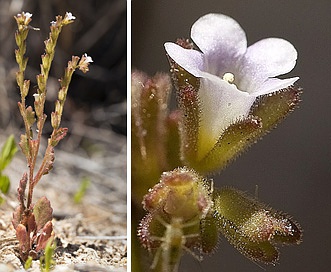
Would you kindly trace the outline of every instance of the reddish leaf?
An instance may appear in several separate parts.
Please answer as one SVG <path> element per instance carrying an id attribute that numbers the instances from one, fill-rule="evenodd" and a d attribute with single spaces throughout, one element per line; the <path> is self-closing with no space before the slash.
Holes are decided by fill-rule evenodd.
<path id="1" fill-rule="evenodd" d="M 30 157 L 29 156 L 29 146 L 27 136 L 24 134 L 22 134 L 20 138 L 20 140 L 19 145 L 22 151 L 26 158 Z"/>
<path id="2" fill-rule="evenodd" d="M 18 225 L 22 222 L 23 213 L 25 209 L 24 200 L 24 198 L 26 187 L 28 176 L 27 178 L 27 173 L 24 173 L 19 183 L 19 186 L 17 190 L 18 194 L 18 199 L 20 203 L 20 204 L 15 210 L 13 214 L 13 218 L 12 223 L 15 229 L 16 229 Z"/>
<path id="3" fill-rule="evenodd" d="M 42 229 L 40 233 L 38 233 L 36 250 L 36 252 L 39 252 L 41 250 L 45 249 L 45 248 L 47 244 L 50 239 L 52 240 L 54 239 L 54 235 L 52 223 L 51 221 L 48 221 Z"/>
<path id="4" fill-rule="evenodd" d="M 16 236 L 19 242 L 19 247 L 21 255 L 22 260 L 25 261 L 28 255 L 28 252 L 30 248 L 30 240 L 25 226 L 21 224 L 18 224 L 16 228 Z"/>
<path id="5" fill-rule="evenodd" d="M 53 167 L 54 162 L 55 158 L 54 154 L 54 150 L 53 146 L 49 146 L 49 148 L 47 148 L 46 153 L 45 155 L 43 164 L 40 169 L 39 172 L 41 175 L 45 175 L 49 173 L 49 172 Z"/>
<path id="6" fill-rule="evenodd" d="M 37 157 L 39 149 L 39 144 L 41 143 L 37 140 L 29 140 L 30 150 L 29 149 L 29 154 L 31 154 L 31 159 L 32 161 Z"/>
<path id="7" fill-rule="evenodd" d="M 25 172 L 22 177 L 19 183 L 19 186 L 17 190 L 18 194 L 18 199 L 21 205 L 24 207 L 24 199 L 25 193 L 28 177 L 26 172 Z"/>
<path id="8" fill-rule="evenodd" d="M 34 214 L 30 212 L 27 216 L 27 220 L 26 218 L 27 224 L 27 229 L 30 236 L 31 238 L 31 233 L 33 234 L 37 232 L 37 227 L 35 218 Z"/>
<path id="9" fill-rule="evenodd" d="M 60 140 L 61 140 L 66 136 L 68 129 L 69 128 L 59 128 L 55 130 L 54 130 L 53 134 L 51 139 L 52 139 L 51 145 L 54 147 L 58 144 Z"/>
<path id="10" fill-rule="evenodd" d="M 50 201 L 45 197 L 41 197 L 34 206 L 33 210 L 33 214 L 34 214 L 37 227 L 37 231 L 38 231 L 44 227 L 44 226 L 47 222 L 52 220 L 52 215 L 53 209 L 51 208 Z"/>
<path id="11" fill-rule="evenodd" d="M 23 211 L 22 206 L 18 206 L 15 210 L 13 214 L 13 218 L 12 223 L 15 229 L 17 229 L 18 226 L 21 222 Z"/>
<path id="12" fill-rule="evenodd" d="M 36 119 L 35 118 L 35 112 L 33 110 L 31 106 L 29 106 L 26 110 L 26 119 L 28 123 L 29 126 L 31 127 L 34 123 Z"/>

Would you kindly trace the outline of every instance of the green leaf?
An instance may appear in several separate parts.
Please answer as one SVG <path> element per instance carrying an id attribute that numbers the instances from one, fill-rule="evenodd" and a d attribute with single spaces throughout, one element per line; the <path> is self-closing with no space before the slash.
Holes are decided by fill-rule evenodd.
<path id="1" fill-rule="evenodd" d="M 5 175 L 1 175 L 0 178 L 0 190 L 5 194 L 9 191 L 10 185 L 10 181 L 9 177 Z"/>
<path id="2" fill-rule="evenodd" d="M 24 264 L 24 269 L 27 270 L 30 268 L 31 268 L 33 259 L 30 255 Z"/>
<path id="3" fill-rule="evenodd" d="M 10 135 L 7 139 L 3 147 L 2 148 L 0 155 L 0 171 L 3 171 L 10 162 L 12 161 L 13 157 L 17 151 L 17 148 L 14 137 L 13 135 Z"/>
<path id="4" fill-rule="evenodd" d="M 55 249 L 56 247 L 56 243 L 51 239 L 49 239 L 45 248 L 45 254 L 40 259 L 40 270 L 43 272 L 47 272 L 51 271 L 52 266 L 55 265 L 54 254 Z"/>
<path id="5" fill-rule="evenodd" d="M 2 175 L 0 177 L 0 191 L 4 194 L 8 193 L 10 186 L 10 181 L 8 176 Z M 4 200 L 0 195 L 0 203 L 1 205 L 4 201 Z"/>
<path id="6" fill-rule="evenodd" d="M 80 186 L 77 192 L 75 193 L 74 198 L 74 202 L 77 204 L 81 203 L 83 198 L 85 195 L 87 190 L 90 185 L 90 181 L 86 176 L 81 182 Z"/>

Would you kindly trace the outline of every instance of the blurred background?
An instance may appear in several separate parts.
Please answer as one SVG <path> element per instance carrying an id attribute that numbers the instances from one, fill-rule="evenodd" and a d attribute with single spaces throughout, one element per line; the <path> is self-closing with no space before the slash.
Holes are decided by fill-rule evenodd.
<path id="1" fill-rule="evenodd" d="M 183 260 L 180 271 L 329 271 L 331 252 L 331 201 L 330 196 L 331 182 L 331 78 L 330 74 L 331 62 L 331 22 L 330 18 L 331 4 L 329 0 L 314 1 L 310 0 L 277 1 L 255 0 L 234 0 L 178 1 L 174 0 L 162 1 L 141 0 L 132 2 L 132 66 L 153 75 L 157 71 L 169 72 L 169 67 L 163 46 L 164 42 L 174 41 L 178 38 L 189 38 L 191 25 L 200 17 L 208 13 L 223 13 L 236 19 L 246 32 L 249 45 L 263 38 L 272 37 L 281 37 L 291 42 L 296 48 L 299 54 L 296 67 L 288 76 L 300 76 L 299 84 L 304 90 L 300 106 L 272 132 L 252 147 L 219 175 L 215 177 L 215 186 L 230 185 L 253 194 L 257 185 L 259 199 L 276 209 L 289 213 L 300 223 L 304 230 L 303 242 L 301 245 L 280 248 L 280 263 L 276 266 L 260 266 L 245 258 L 222 237 L 217 252 L 200 263 L 188 254 Z"/>
<path id="2" fill-rule="evenodd" d="M 51 71 L 51 78 L 48 89 L 50 103 L 56 98 L 58 87 L 57 79 L 62 76 L 64 68 L 73 55 L 80 56 L 85 53 L 92 57 L 94 63 L 89 73 L 85 74 L 78 72 L 74 75 L 69 93 L 68 104 L 65 111 L 67 115 L 78 119 L 87 125 L 98 126 L 107 129 L 111 129 L 120 134 L 126 135 L 126 23 L 126 2 L 122 0 L 88 0 L 78 3 L 74 0 L 64 1 L 48 0 L 42 1 L 0 0 L 0 20 L 1 27 L 0 42 L 1 94 L 8 96 L 8 104 L 5 99 L 0 99 L 1 113 L 0 124 L 4 128 L 14 120 L 7 109 L 13 105 L 9 98 L 14 98 L 15 105 L 19 96 L 14 78 L 17 67 L 13 50 L 16 48 L 14 37 L 16 23 L 13 16 L 22 11 L 33 13 L 31 26 L 40 28 L 40 31 L 29 31 L 27 54 L 29 61 L 26 77 L 31 79 L 31 87 L 36 86 L 35 76 L 38 72 L 40 63 L 40 57 L 44 52 L 44 40 L 48 37 L 50 22 L 54 20 L 56 15 L 63 15 L 69 10 L 77 18 L 74 23 L 64 28 L 59 40 L 53 65 Z"/>

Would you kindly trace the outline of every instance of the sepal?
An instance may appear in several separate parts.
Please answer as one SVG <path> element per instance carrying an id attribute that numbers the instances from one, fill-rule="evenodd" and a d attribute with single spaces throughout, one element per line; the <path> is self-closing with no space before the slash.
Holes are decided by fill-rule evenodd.
<path id="1" fill-rule="evenodd" d="M 261 133 L 261 136 L 269 131 L 273 128 L 279 123 L 290 113 L 297 107 L 300 101 L 300 97 L 302 93 L 302 88 L 295 86 L 291 86 L 289 87 L 270 94 L 261 96 L 257 98 L 257 99 L 251 108 L 250 115 L 256 116 L 260 118 L 263 125 Z"/>
<path id="2" fill-rule="evenodd" d="M 188 252 L 201 261 L 201 257 L 194 253 L 194 248 L 203 252 L 203 248 L 201 245 L 201 237 L 206 237 L 211 227 L 208 220 L 204 224 L 206 232 L 201 236 L 201 221 L 204 220 L 212 207 L 212 186 L 201 176 L 194 171 L 186 168 L 179 168 L 172 171 L 166 172 L 161 176 L 160 182 L 150 189 L 148 194 L 144 196 L 143 207 L 148 213 L 141 221 L 138 230 L 138 236 L 142 245 L 151 252 L 154 256 L 151 268 L 160 271 L 176 271 L 181 257 L 184 252 Z M 212 250 L 212 242 L 208 240 L 205 247 L 205 252 Z"/>
<path id="3" fill-rule="evenodd" d="M 199 160 L 195 160 L 200 156 L 191 157 L 189 162 L 191 167 L 201 173 L 208 173 L 217 172 L 221 170 L 226 167 L 228 163 L 232 161 L 250 146 L 256 139 L 260 132 L 262 125 L 260 119 L 254 116 L 249 116 L 247 119 L 239 120 L 232 124 L 223 132 L 213 148 L 204 157 Z"/>

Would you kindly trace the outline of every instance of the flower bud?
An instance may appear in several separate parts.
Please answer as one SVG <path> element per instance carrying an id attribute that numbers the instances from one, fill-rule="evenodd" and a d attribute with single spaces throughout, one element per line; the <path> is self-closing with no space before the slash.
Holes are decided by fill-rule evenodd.
<path id="1" fill-rule="evenodd" d="M 132 75 L 132 96 L 131 100 L 132 104 L 131 111 L 132 117 L 132 146 L 131 150 L 132 172 L 132 196 L 135 202 L 140 204 L 144 195 L 146 194 L 148 189 L 152 187 L 159 178 L 162 172 L 168 169 L 166 155 L 167 132 L 166 121 L 168 113 L 168 101 L 171 89 L 171 84 L 169 76 L 162 74 L 158 74 L 151 78 L 140 72 L 134 72 Z"/>
<path id="2" fill-rule="evenodd" d="M 202 177 L 193 171 L 186 168 L 179 168 L 172 171 L 163 173 L 159 183 L 154 186 L 144 198 L 143 203 L 144 209 L 150 212 L 161 209 L 167 216 L 171 217 L 182 218 L 184 223 L 185 222 L 193 218 L 197 218 L 199 219 L 204 218 L 212 205 L 212 202 L 210 192 L 210 187 Z"/>
<path id="3" fill-rule="evenodd" d="M 300 244 L 302 237 L 302 231 L 300 225 L 294 221 L 291 217 L 281 212 L 272 209 L 266 205 L 250 197 L 241 191 L 231 188 L 226 187 L 216 191 L 214 197 L 214 206 L 218 213 L 220 230 L 229 241 L 232 244 L 243 254 L 251 260 L 275 264 L 278 259 L 278 253 L 277 244 Z"/>
<path id="4" fill-rule="evenodd" d="M 209 251 L 214 237 L 210 237 L 208 232 L 211 228 L 210 222 L 206 220 L 204 224 L 206 231 L 200 238 L 201 228 L 201 222 L 206 216 L 212 206 L 211 191 L 211 186 L 199 175 L 193 171 L 186 168 L 179 168 L 172 171 L 163 173 L 160 182 L 152 188 L 144 198 L 143 203 L 144 209 L 149 212 L 141 222 L 138 231 L 138 235 L 143 246 L 149 250 L 155 249 L 154 260 L 151 268 L 162 267 L 162 271 L 172 271 L 177 266 L 184 251 L 188 252 L 195 256 L 190 249 L 197 248 L 201 249 L 201 237 L 206 238 L 205 252 Z"/>

